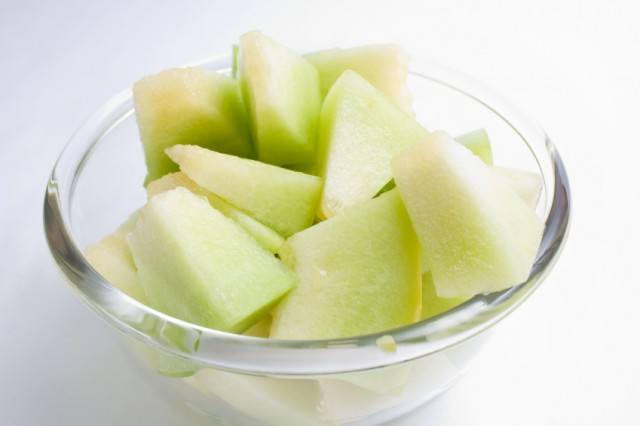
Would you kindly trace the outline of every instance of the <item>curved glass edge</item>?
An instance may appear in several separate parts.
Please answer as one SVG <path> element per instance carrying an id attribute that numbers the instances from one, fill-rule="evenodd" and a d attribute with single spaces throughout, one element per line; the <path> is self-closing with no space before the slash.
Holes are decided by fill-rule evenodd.
<path id="1" fill-rule="evenodd" d="M 53 256 L 71 286 L 77 290 L 85 302 L 116 328 L 153 346 L 200 365 L 244 373 L 286 376 L 334 374 L 367 370 L 405 362 L 443 350 L 472 337 L 495 324 L 515 309 L 538 287 L 557 259 L 566 238 L 570 216 L 571 199 L 567 173 L 555 147 L 543 131 L 507 102 L 465 75 L 431 64 L 422 64 L 412 74 L 449 87 L 491 109 L 518 133 L 538 160 L 548 193 L 553 195 L 545 204 L 546 224 L 538 255 L 530 276 L 526 282 L 501 292 L 477 296 L 447 313 L 400 328 L 364 336 L 324 340 L 286 340 L 264 339 L 228 333 L 203 327 L 177 319 L 139 303 L 105 281 L 87 262 L 70 231 L 70 208 L 76 180 L 86 159 L 97 142 L 121 117 L 132 110 L 131 91 L 126 90 L 112 98 L 83 124 L 64 149 L 55 166 L 46 190 L 44 208 L 44 222 L 46 237 Z M 391 335 L 399 345 L 396 353 L 387 353 L 378 348 L 376 340 L 383 335 Z M 225 72 L 231 63 L 227 56 L 196 64 L 208 69 Z M 540 146 L 528 143 L 534 139 L 543 140 Z"/>

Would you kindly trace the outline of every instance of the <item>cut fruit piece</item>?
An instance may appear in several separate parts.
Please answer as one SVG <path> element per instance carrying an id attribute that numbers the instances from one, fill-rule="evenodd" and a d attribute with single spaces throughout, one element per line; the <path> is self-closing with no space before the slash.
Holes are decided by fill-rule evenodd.
<path id="1" fill-rule="evenodd" d="M 409 324 L 417 320 L 420 314 L 421 292 L 419 254 L 419 245 L 401 200 L 397 191 L 391 191 L 328 220 L 315 225 L 291 237 L 281 249 L 279 253 L 284 262 L 298 273 L 300 283 L 273 313 L 272 338 L 289 339 L 318 339 L 346 337 L 377 332 Z"/>
<path id="2" fill-rule="evenodd" d="M 486 164 L 491 166 L 493 163 L 493 156 L 491 144 L 486 130 L 481 128 L 456 137 L 455 140 L 463 145 L 470 150 Z"/>
<path id="3" fill-rule="evenodd" d="M 201 187 L 182 172 L 174 172 L 166 175 L 156 180 L 149 183 L 147 187 L 147 193 L 150 198 L 160 193 L 165 192 L 178 187 L 183 187 L 189 190 L 195 194 L 205 196 L 213 207 L 237 223 L 263 247 L 273 253 L 277 252 L 284 242 L 284 238 L 274 231 L 225 201 L 213 193 Z"/>
<path id="4" fill-rule="evenodd" d="M 93 268 L 112 284 L 128 295 L 144 303 L 145 296 L 144 291 L 139 281 L 135 264 L 130 252 L 126 239 L 127 235 L 133 230 L 139 213 L 135 212 L 112 234 L 104 238 L 99 242 L 87 248 L 85 254 L 87 259 Z"/>
<path id="5" fill-rule="evenodd" d="M 404 51 L 397 45 L 369 45 L 352 48 L 342 49 L 332 49 L 305 54 L 305 58 L 315 66 L 319 72 L 323 97 L 327 94 L 335 82 L 345 70 L 353 70 L 382 92 L 400 108 L 408 113 L 412 113 L 412 100 L 406 84 L 408 69 L 408 58 Z"/>
<path id="6" fill-rule="evenodd" d="M 491 165 L 493 164 L 491 144 L 485 129 L 479 129 L 456 137 L 455 140 L 463 145 L 486 163 L 486 164 Z M 378 195 L 396 187 L 395 183 L 392 178 L 379 192 Z"/>
<path id="7" fill-rule="evenodd" d="M 199 366 L 188 360 L 169 353 L 143 342 L 133 339 L 127 339 L 130 348 L 138 357 L 142 363 L 157 373 L 166 377 L 177 378 L 182 378 L 194 375 L 198 371 Z"/>
<path id="8" fill-rule="evenodd" d="M 255 337 L 268 338 L 270 333 L 271 323 L 272 325 L 272 319 L 271 315 L 267 315 L 259 321 L 244 332 L 243 334 L 249 336 Z"/>
<path id="9" fill-rule="evenodd" d="M 336 82 L 325 99 L 321 113 L 319 139 L 319 170 L 325 181 L 319 214 L 324 218 L 333 216 L 345 208 L 359 203 L 374 197 L 391 179 L 391 158 L 395 154 L 427 137 L 427 132 L 412 118 L 397 108 L 383 94 L 355 72 L 347 70 Z"/>
<path id="10" fill-rule="evenodd" d="M 438 297 L 469 297 L 477 294 L 501 290 L 523 282 L 527 279 L 537 252 L 543 229 L 543 223 L 515 192 L 486 165 L 469 151 L 441 131 L 430 135 L 427 140 L 412 147 L 395 158 L 392 163 L 395 181 L 404 201 L 421 244 L 426 261 L 432 273 Z"/>
<path id="11" fill-rule="evenodd" d="M 326 377 L 336 380 L 347 382 L 380 395 L 392 395 L 400 393 L 408 381 L 411 370 L 410 365 L 404 364 L 400 364 L 384 368 L 360 372 L 343 374 Z"/>
<path id="12" fill-rule="evenodd" d="M 237 44 L 233 44 L 235 45 L 232 45 L 232 65 L 231 76 L 236 79 L 238 72 L 238 59 L 239 47 Z"/>
<path id="13" fill-rule="evenodd" d="M 305 228 L 312 223 L 319 199 L 322 183 L 321 178 L 250 160 L 219 153 L 195 146 L 178 145 L 168 149 L 167 153 L 172 160 L 179 164 L 181 171 L 202 187 L 214 193 L 285 237 Z"/>
<path id="14" fill-rule="evenodd" d="M 315 158 L 317 124 L 321 103 L 320 85 L 318 73 L 314 66 L 300 56 L 257 31 L 242 34 L 239 44 L 238 65 L 238 75 L 243 95 L 251 115 L 251 128 L 259 159 L 264 162 L 279 165 L 310 164 Z"/>
<path id="15" fill-rule="evenodd" d="M 494 167 L 495 172 L 500 175 L 531 209 L 535 209 L 539 200 L 542 188 L 543 181 L 541 176 L 535 173 L 526 171 L 499 167 Z"/>
<path id="16" fill-rule="evenodd" d="M 128 242 L 137 267 L 139 276 L 150 306 L 181 319 L 205 326 L 231 332 L 241 332 L 264 316 L 295 285 L 296 279 L 273 255 L 262 248 L 235 223 L 210 206 L 206 198 L 195 195 L 184 188 L 177 188 L 152 197 L 140 212 L 140 217 L 133 232 L 128 236 Z"/>
<path id="17" fill-rule="evenodd" d="M 225 419 L 231 420 L 222 424 L 230 425 L 313 426 L 335 426 L 335 423 L 326 423 L 319 418 L 319 412 L 322 402 L 319 386 L 317 380 L 307 379 L 288 379 L 280 377 L 254 376 L 234 373 L 208 368 L 201 371 L 186 381 L 205 395 L 218 398 L 242 414 L 241 416 L 231 414 L 231 419 L 227 418 L 229 407 L 206 407 L 215 418 L 219 418 L 221 412 L 225 412 Z M 247 421 L 247 416 L 256 421 Z"/>
<path id="18" fill-rule="evenodd" d="M 437 295 L 431 272 L 424 272 L 422 276 L 422 312 L 421 319 L 426 319 L 443 313 L 465 302 L 469 297 L 453 298 L 448 298 L 440 297 Z"/>
<path id="19" fill-rule="evenodd" d="M 165 154 L 164 150 L 172 145 L 188 143 L 203 146 L 218 151 L 241 156 L 249 156 L 252 152 L 247 116 L 237 81 L 227 76 L 209 72 L 196 68 L 169 69 L 155 75 L 146 77 L 134 84 L 133 93 L 137 120 L 144 149 L 148 171 L 146 183 L 178 169 Z"/>

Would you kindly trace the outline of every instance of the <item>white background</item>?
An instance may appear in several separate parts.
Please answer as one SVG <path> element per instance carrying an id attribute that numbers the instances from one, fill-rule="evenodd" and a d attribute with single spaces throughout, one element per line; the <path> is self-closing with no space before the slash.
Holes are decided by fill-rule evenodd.
<path id="1" fill-rule="evenodd" d="M 520 309 L 497 327 L 496 335 L 458 386 L 398 425 L 640 425 L 640 230 L 640 100 L 640 10 L 634 1 L 408 1 L 271 2 L 267 1 L 147 2 L 30 1 L 0 2 L 0 180 L 3 184 L 0 207 L 0 425 L 203 425 L 161 398 L 130 365 L 114 334 L 64 285 L 48 253 L 42 232 L 41 205 L 48 172 L 68 137 L 87 115 L 111 95 L 146 74 L 223 52 L 247 29 L 258 28 L 295 47 L 326 47 L 371 42 L 398 42 L 417 55 L 465 72 L 495 88 L 537 119 L 557 143 L 572 180 L 575 212 L 570 238 L 558 265 L 541 289 Z"/>

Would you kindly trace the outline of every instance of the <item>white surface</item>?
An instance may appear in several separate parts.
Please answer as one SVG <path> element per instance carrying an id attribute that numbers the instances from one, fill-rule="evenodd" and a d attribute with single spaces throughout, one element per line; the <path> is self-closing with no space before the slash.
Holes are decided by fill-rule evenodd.
<path id="1" fill-rule="evenodd" d="M 0 390 L 0 425 L 152 425 L 203 424 L 162 400 L 129 364 L 113 333 L 65 287 L 48 254 L 42 232 L 41 205 L 46 178 L 59 150 L 80 122 L 105 99 L 144 74 L 222 52 L 245 30 L 259 28 L 286 42 L 312 47 L 375 41 L 396 41 L 422 56 L 466 72 L 492 86 L 537 118 L 556 142 L 566 162 L 573 186 L 575 213 L 570 240 L 556 269 L 535 296 L 502 324 L 468 376 L 457 387 L 399 425 L 640 425 L 640 275 L 638 271 L 640 199 L 638 104 L 640 81 L 638 8 L 635 1 L 569 2 L 458 1 L 304 2 L 123 2 L 101 5 L 85 2 L 0 1 L 0 176 L 5 187 L 0 205 Z"/>

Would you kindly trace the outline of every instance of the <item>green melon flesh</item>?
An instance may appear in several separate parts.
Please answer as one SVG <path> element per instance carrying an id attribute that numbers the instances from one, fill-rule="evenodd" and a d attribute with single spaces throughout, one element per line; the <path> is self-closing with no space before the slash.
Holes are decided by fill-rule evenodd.
<path id="1" fill-rule="evenodd" d="M 249 336 L 255 337 L 268 338 L 270 333 L 271 323 L 272 325 L 272 319 L 271 315 L 266 315 L 266 316 L 246 330 L 243 334 Z"/>
<path id="2" fill-rule="evenodd" d="M 524 171 L 494 167 L 493 170 L 500 175 L 507 179 L 510 186 L 531 209 L 535 209 L 541 188 L 542 181 L 540 176 L 534 173 Z M 422 283 L 422 319 L 430 318 L 445 312 L 465 302 L 469 297 L 453 298 L 444 298 L 437 295 L 435 287 L 431 273 L 426 270 L 429 268 L 423 268 Z"/>
<path id="3" fill-rule="evenodd" d="M 491 143 L 485 130 L 483 129 L 480 129 L 461 135 L 455 138 L 456 142 L 460 143 L 481 159 L 488 165 L 492 165 L 493 163 Z M 395 188 L 395 183 L 392 178 L 379 192 L 379 194 L 383 193 Z"/>
<path id="4" fill-rule="evenodd" d="M 391 191 L 328 220 L 315 225 L 289 238 L 279 253 L 284 262 L 298 274 L 300 281 L 298 287 L 291 292 L 273 313 L 271 338 L 288 339 L 316 339 L 345 337 L 377 332 L 411 323 L 419 319 L 421 298 L 419 246 L 405 209 L 397 191 Z"/>
<path id="5" fill-rule="evenodd" d="M 270 253 L 262 248 L 234 222 L 212 208 L 205 198 L 195 195 L 186 189 L 181 187 L 153 196 L 140 211 L 140 217 L 133 232 L 127 237 L 143 288 L 151 306 L 172 316 L 204 326 L 232 332 L 241 332 L 264 316 L 296 284 L 296 278 Z"/>
<path id="6" fill-rule="evenodd" d="M 537 251 L 543 228 L 542 222 L 517 194 L 483 162 L 443 132 L 435 132 L 427 139 L 395 157 L 392 163 L 395 181 L 404 201 L 421 244 L 423 252 L 432 273 L 437 293 L 439 297 L 469 297 L 476 294 L 501 290 L 523 282 L 527 279 Z"/>
<path id="7" fill-rule="evenodd" d="M 85 256 L 94 269 L 99 273 L 108 281 L 125 293 L 134 298 L 144 303 L 145 297 L 144 290 L 139 281 L 135 264 L 130 252 L 126 239 L 127 235 L 134 229 L 138 215 L 137 211 L 112 234 L 104 238 L 99 242 L 86 248 Z"/>
<path id="8" fill-rule="evenodd" d="M 214 193 L 267 226 L 286 237 L 311 225 L 318 202 L 323 181 L 319 177 L 289 170 L 260 162 L 219 153 L 195 146 L 178 145 L 168 149 L 167 153 L 180 167 L 181 171 L 203 188 Z"/>
<path id="9" fill-rule="evenodd" d="M 391 168 L 391 157 L 395 154 L 427 137 L 427 133 L 418 123 L 388 100 L 386 96 L 353 71 L 345 71 L 336 82 L 325 99 L 321 113 L 319 137 L 319 170 L 325 181 L 319 213 L 320 217 L 327 218 L 333 216 L 345 208 L 374 197 L 392 177 Z"/>
<path id="10" fill-rule="evenodd" d="M 320 84 L 317 70 L 305 59 L 257 31 L 242 34 L 239 44 L 238 65 L 238 75 L 243 95 L 250 112 L 252 132 L 259 159 L 264 162 L 279 165 L 309 164 L 313 162 L 315 153 L 317 124 L 321 103 Z"/>
<path id="11" fill-rule="evenodd" d="M 422 276 L 422 312 L 421 319 L 426 319 L 443 313 L 463 303 L 470 298 L 467 297 L 458 297 L 450 298 L 440 297 L 437 295 L 431 272 L 425 272 Z"/>
<path id="12" fill-rule="evenodd" d="M 541 192 L 543 182 L 542 177 L 538 174 L 526 171 L 519 170 L 500 167 L 494 167 L 494 171 L 503 178 L 530 208 L 535 209 L 538 203 Z"/>
<path id="13" fill-rule="evenodd" d="M 150 198 L 160 193 L 168 191 L 177 187 L 183 187 L 198 195 L 205 196 L 213 207 L 234 221 L 250 235 L 264 248 L 275 254 L 284 242 L 284 238 L 271 229 L 241 211 L 211 192 L 201 187 L 182 172 L 174 172 L 166 175 L 154 181 L 150 182 L 147 186 L 147 193 Z"/>
<path id="14" fill-rule="evenodd" d="M 279 377 L 255 376 L 232 373 L 209 368 L 201 371 L 187 381 L 207 396 L 211 395 L 222 400 L 245 416 L 248 416 L 255 421 L 249 421 L 245 418 L 237 418 L 233 421 L 222 423 L 226 425 L 260 425 L 283 426 L 335 426 L 335 423 L 323 422 L 319 417 L 319 411 L 322 403 L 319 386 L 317 380 L 305 379 L 290 379 Z M 220 415 L 218 410 L 214 415 Z"/>
<path id="15" fill-rule="evenodd" d="M 144 149 L 148 172 L 146 182 L 156 179 L 167 173 L 178 170 L 175 165 L 165 154 L 164 150 L 172 145 L 185 143 L 199 145 L 218 151 L 241 156 L 251 156 L 252 150 L 247 115 L 243 103 L 238 83 L 230 77 L 214 73 L 210 73 L 198 68 L 168 69 L 158 74 L 146 77 L 136 83 L 133 88 L 133 95 L 137 120 Z"/>
<path id="16" fill-rule="evenodd" d="M 400 47 L 395 45 L 369 45 L 352 48 L 342 49 L 338 48 L 315 52 L 305 55 L 305 58 L 315 66 L 319 72 L 323 97 L 327 94 L 335 82 L 345 70 L 353 70 L 382 92 L 402 110 L 411 113 L 412 100 L 406 84 L 408 69 L 408 57 Z"/>
<path id="17" fill-rule="evenodd" d="M 87 248 L 85 255 L 92 266 L 106 279 L 125 293 L 143 303 L 147 303 L 143 287 L 138 277 L 137 270 L 126 239 L 128 234 L 134 230 L 138 215 L 137 211 L 112 234 L 106 237 L 98 243 Z M 170 377 L 184 377 L 192 375 L 198 369 L 195 365 L 185 360 L 136 340 L 131 339 L 126 341 L 145 364 L 158 373 Z M 175 347 L 182 348 L 175 336 L 163 336 L 166 343 Z"/>
<path id="18" fill-rule="evenodd" d="M 455 140 L 463 145 L 470 150 L 486 164 L 489 165 L 493 165 L 493 156 L 491 144 L 487 132 L 483 129 L 478 129 L 473 131 L 456 137 Z"/>

